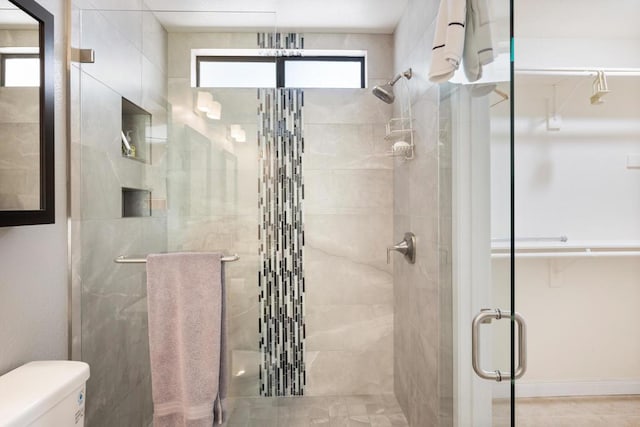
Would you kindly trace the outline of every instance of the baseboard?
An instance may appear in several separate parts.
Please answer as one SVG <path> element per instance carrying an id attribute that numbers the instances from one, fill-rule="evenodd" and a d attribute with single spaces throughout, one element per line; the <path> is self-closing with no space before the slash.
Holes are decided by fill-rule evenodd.
<path id="1" fill-rule="evenodd" d="M 603 380 L 605 381 L 541 383 L 517 383 L 516 388 L 516 397 L 548 397 L 571 396 L 620 395 L 636 395 L 640 394 L 640 380 Z M 509 398 L 509 387 L 505 384 L 500 384 L 496 383 L 493 388 L 493 398 Z"/>

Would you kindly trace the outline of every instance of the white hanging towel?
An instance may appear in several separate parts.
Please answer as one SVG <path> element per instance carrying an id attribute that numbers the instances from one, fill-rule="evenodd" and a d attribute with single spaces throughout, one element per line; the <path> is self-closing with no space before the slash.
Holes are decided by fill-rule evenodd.
<path id="1" fill-rule="evenodd" d="M 467 0 L 466 24 L 463 60 L 463 66 L 467 79 L 471 82 L 479 80 L 482 76 L 483 66 L 493 62 L 496 56 L 493 48 L 491 30 L 490 26 L 491 22 L 489 6 L 487 0 Z"/>
<path id="2" fill-rule="evenodd" d="M 444 82 L 450 79 L 458 68 L 462 59 L 465 35 L 466 0 L 441 0 L 436 23 L 436 29 L 432 51 L 432 57 L 429 78 L 432 82 L 439 83 Z"/>

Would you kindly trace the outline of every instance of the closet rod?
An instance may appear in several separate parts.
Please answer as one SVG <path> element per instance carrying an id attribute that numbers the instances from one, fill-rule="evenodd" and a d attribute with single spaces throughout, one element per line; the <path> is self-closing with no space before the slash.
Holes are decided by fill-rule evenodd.
<path id="1" fill-rule="evenodd" d="M 548 68 L 532 69 L 522 68 L 520 69 L 516 68 L 515 73 L 517 74 L 548 76 L 583 76 L 587 77 L 592 76 L 596 76 L 599 71 L 603 72 L 608 76 L 640 76 L 640 68 L 594 68 L 590 69 L 570 68 Z"/>
<path id="2" fill-rule="evenodd" d="M 129 258 L 123 255 L 122 255 L 114 259 L 114 263 L 124 264 L 128 264 L 147 263 L 146 258 L 140 257 L 133 257 Z M 221 258 L 221 262 L 232 262 L 236 261 L 240 259 L 239 255 L 235 254 L 231 256 L 225 256 Z"/>

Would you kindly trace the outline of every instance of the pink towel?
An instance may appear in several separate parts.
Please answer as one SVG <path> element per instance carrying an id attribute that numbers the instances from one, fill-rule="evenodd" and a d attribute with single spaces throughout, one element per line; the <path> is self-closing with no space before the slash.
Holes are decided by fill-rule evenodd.
<path id="1" fill-rule="evenodd" d="M 154 407 L 154 427 L 190 427 L 213 426 L 214 412 L 218 412 L 218 420 L 222 419 L 220 400 L 225 389 L 224 348 L 224 320 L 223 302 L 224 298 L 221 255 L 213 253 L 172 253 L 148 255 L 147 260 L 147 283 L 152 392 Z"/>

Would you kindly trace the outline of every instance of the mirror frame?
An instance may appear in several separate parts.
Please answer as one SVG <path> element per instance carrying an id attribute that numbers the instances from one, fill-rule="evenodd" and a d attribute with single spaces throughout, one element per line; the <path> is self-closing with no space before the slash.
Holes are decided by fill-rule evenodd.
<path id="1" fill-rule="evenodd" d="M 0 211 L 0 227 L 24 225 L 49 224 L 55 223 L 55 185 L 54 162 L 55 137 L 54 130 L 54 113 L 55 103 L 53 67 L 54 55 L 54 16 L 34 0 L 8 0 L 13 4 L 39 22 L 40 84 L 40 180 L 40 210 L 12 210 Z"/>

